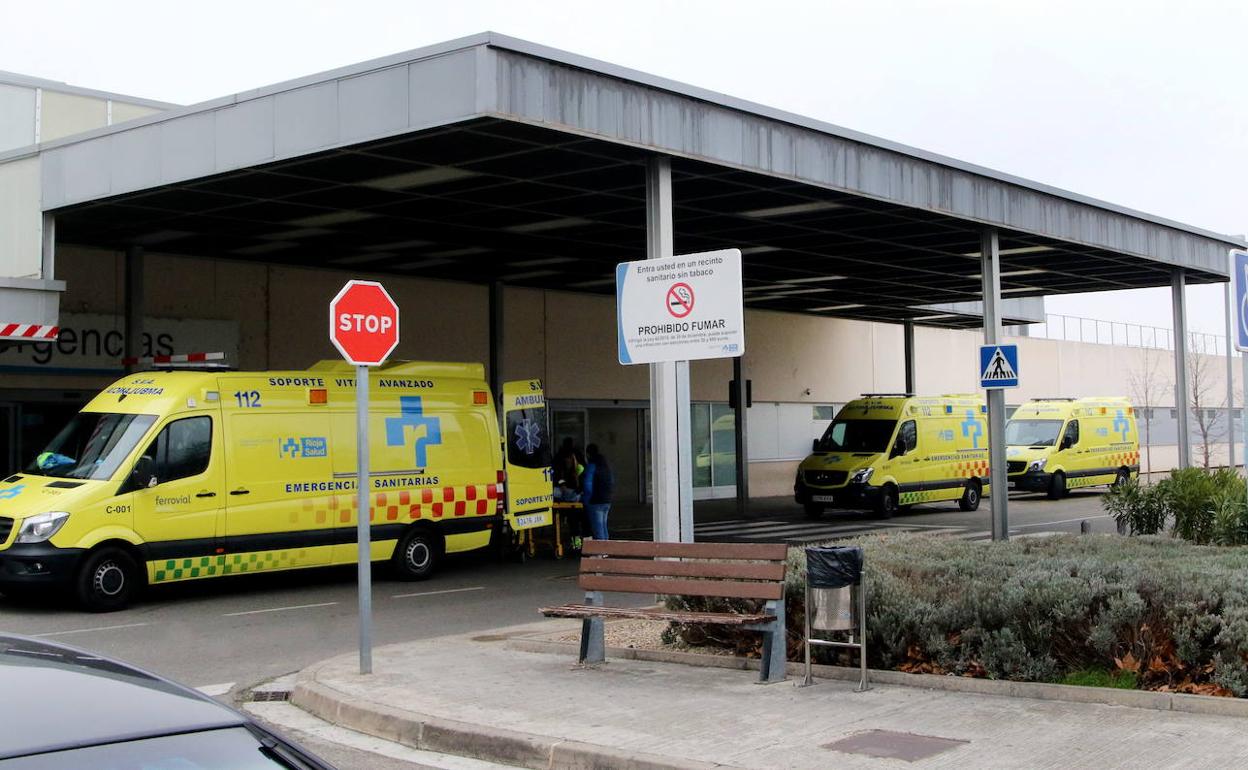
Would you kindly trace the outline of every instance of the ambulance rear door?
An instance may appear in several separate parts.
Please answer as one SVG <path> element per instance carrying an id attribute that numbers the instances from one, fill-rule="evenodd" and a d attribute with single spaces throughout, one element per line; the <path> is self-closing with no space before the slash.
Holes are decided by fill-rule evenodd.
<path id="1" fill-rule="evenodd" d="M 502 402 L 506 515 L 509 525 L 514 531 L 550 525 L 553 521 L 552 510 L 552 453 L 547 410 L 542 383 L 538 380 L 524 380 L 503 383 Z"/>

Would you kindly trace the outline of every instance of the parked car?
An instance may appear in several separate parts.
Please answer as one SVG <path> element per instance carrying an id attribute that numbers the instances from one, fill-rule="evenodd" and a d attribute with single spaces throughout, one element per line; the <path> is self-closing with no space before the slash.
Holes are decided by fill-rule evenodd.
<path id="1" fill-rule="evenodd" d="M 300 747 L 266 729 L 247 716 L 199 692 L 131 666 L 80 649 L 15 635 L 0 634 L 0 689 L 6 703 L 0 723 L 0 767 L 4 770 L 134 770 L 165 767 L 174 770 L 261 770 L 322 770 L 332 767 Z"/>

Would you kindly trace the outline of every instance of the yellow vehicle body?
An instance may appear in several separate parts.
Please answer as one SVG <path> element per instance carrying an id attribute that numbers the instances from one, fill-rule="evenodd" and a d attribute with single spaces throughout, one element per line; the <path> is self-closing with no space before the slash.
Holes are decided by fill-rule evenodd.
<path id="1" fill-rule="evenodd" d="M 844 405 L 820 439 L 815 440 L 812 453 L 800 464 L 795 483 L 795 499 L 811 517 L 817 517 L 827 508 L 873 509 L 880 515 L 888 516 L 904 505 L 956 500 L 964 510 L 975 510 L 989 485 L 986 408 L 984 398 L 970 394 L 921 397 L 898 395 L 868 395 Z"/>
<path id="2" fill-rule="evenodd" d="M 1069 489 L 1121 483 L 1138 476 L 1140 455 L 1135 411 L 1128 399 L 1120 397 L 1092 397 L 1075 399 L 1034 399 L 1017 409 L 1007 424 L 1006 432 L 1008 476 L 1012 489 L 1045 493 L 1054 499 L 1064 496 Z"/>
<path id="3" fill-rule="evenodd" d="M 115 609 L 129 598 L 133 586 L 122 591 L 116 586 L 128 570 L 133 583 L 163 583 L 214 576 L 355 563 L 357 523 L 355 369 L 342 362 L 323 362 L 305 371 L 256 372 L 162 371 L 129 375 L 98 394 L 29 468 L 0 481 L 0 592 L 13 593 L 42 585 L 69 585 L 90 609 Z M 425 578 L 443 554 L 484 548 L 498 529 L 542 526 L 551 522 L 550 462 L 544 399 L 540 380 L 506 384 L 503 423 L 512 431 L 506 441 L 480 364 L 405 362 L 374 368 L 370 374 L 368 496 L 372 560 L 393 559 L 402 577 Z M 100 549 L 113 557 L 100 567 Z"/>

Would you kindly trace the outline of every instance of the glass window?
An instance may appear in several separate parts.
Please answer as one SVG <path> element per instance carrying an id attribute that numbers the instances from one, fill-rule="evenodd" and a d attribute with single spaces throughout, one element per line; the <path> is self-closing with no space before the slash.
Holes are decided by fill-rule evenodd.
<path id="1" fill-rule="evenodd" d="M 547 411 L 544 407 L 508 411 L 506 434 L 508 462 L 512 466 L 534 469 L 551 467 L 552 457 L 547 424 Z"/>
<path id="2" fill-rule="evenodd" d="M 1079 424 L 1078 420 L 1071 420 L 1067 425 L 1064 438 L 1064 441 L 1071 446 L 1077 445 L 1079 442 Z"/>
<path id="3" fill-rule="evenodd" d="M 812 419 L 816 421 L 829 421 L 834 419 L 835 407 L 832 405 L 814 405 Z"/>
<path id="4" fill-rule="evenodd" d="M 900 450 L 899 454 L 905 454 L 910 452 L 917 448 L 917 429 L 915 421 L 910 420 L 903 423 L 899 430 L 896 445 Z"/>
<path id="5" fill-rule="evenodd" d="M 736 484 L 736 473 L 735 418 L 734 411 L 725 404 L 711 404 L 712 483 L 716 486 L 732 486 Z"/>
<path id="6" fill-rule="evenodd" d="M 166 425 L 148 448 L 146 454 L 152 457 L 156 465 L 156 477 L 159 483 L 167 482 L 199 475 L 207 469 L 211 454 L 211 417 L 199 416 L 177 420 Z"/>
<path id="7" fill-rule="evenodd" d="M 1031 420 L 1018 419 L 1007 422 L 1005 436 L 1007 446 L 1053 446 L 1056 442 L 1063 423 L 1059 420 Z"/>
<path id="8" fill-rule="evenodd" d="M 693 458 L 693 487 L 698 488 L 712 487 L 712 457 L 710 404 L 704 403 L 695 403 L 690 406 L 691 414 L 690 445 Z"/>
<path id="9" fill-rule="evenodd" d="M 76 415 L 26 469 L 29 474 L 69 478 L 101 480 L 110 478 L 156 420 L 154 416 L 144 415 L 82 412 Z"/>
<path id="10" fill-rule="evenodd" d="M 878 453 L 886 451 L 896 425 L 894 420 L 876 420 L 858 419 L 842 420 L 838 419 L 830 425 L 819 442 L 817 451 L 841 451 Z"/>

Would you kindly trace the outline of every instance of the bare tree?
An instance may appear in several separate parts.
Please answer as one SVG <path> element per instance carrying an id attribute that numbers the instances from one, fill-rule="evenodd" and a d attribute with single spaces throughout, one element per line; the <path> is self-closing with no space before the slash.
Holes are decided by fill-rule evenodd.
<path id="1" fill-rule="evenodd" d="M 1152 348 L 1141 348 L 1140 364 L 1128 373 L 1128 385 L 1132 401 L 1143 424 L 1143 433 L 1145 449 L 1145 473 L 1151 473 L 1151 423 L 1153 419 L 1153 409 L 1172 388 L 1166 377 L 1166 372 L 1160 352 Z"/>
<path id="2" fill-rule="evenodd" d="M 1212 446 L 1222 438 L 1226 411 L 1225 394 L 1218 400 L 1214 389 L 1220 384 L 1215 382 L 1214 357 L 1191 351 L 1187 357 L 1187 366 L 1190 409 L 1199 435 L 1202 464 L 1207 470 L 1211 465 Z"/>

